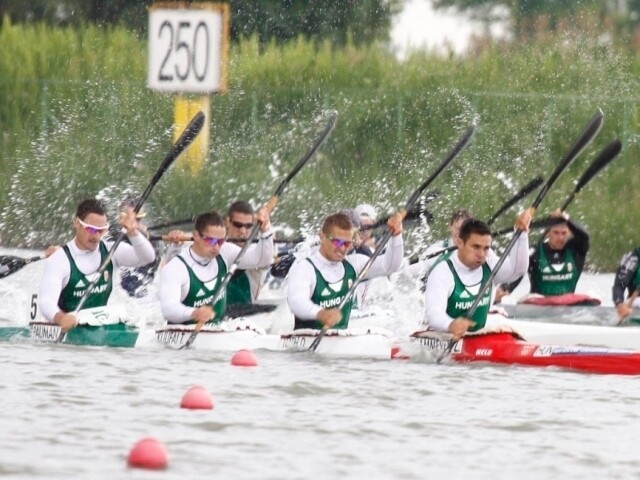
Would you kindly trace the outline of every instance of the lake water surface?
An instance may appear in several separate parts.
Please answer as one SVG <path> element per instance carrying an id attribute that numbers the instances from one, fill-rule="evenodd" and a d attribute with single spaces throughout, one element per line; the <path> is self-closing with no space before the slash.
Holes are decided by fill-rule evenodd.
<path id="1" fill-rule="evenodd" d="M 226 478 L 251 479 L 360 478 L 401 479 L 447 478 L 451 479 L 640 478 L 640 460 L 637 444 L 640 415 L 640 380 L 636 377 L 588 375 L 552 369 L 477 365 L 432 364 L 399 360 L 385 361 L 327 359 L 305 353 L 257 352 L 259 367 L 245 368 L 230 365 L 230 355 L 193 350 L 88 348 L 59 345 L 0 344 L 0 477 L 22 479 L 174 479 Z M 131 447 L 146 435 L 162 440 L 170 454 L 169 468 L 162 473 L 127 468 L 126 459 Z M 37 284 L 38 267 L 34 265 L 0 282 L 0 317 L 12 317 L 13 298 Z M 180 398 L 190 386 L 203 385 L 214 395 L 215 410 L 191 411 L 179 408 Z M 413 303 L 413 295 L 392 299 L 397 317 L 414 322 L 420 315 Z M 583 289 L 598 292 L 608 301 L 612 275 L 585 276 Z"/>

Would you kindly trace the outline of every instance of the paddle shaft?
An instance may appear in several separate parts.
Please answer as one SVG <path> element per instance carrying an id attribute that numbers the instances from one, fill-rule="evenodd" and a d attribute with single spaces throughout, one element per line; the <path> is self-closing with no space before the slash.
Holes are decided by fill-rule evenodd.
<path id="1" fill-rule="evenodd" d="M 563 159 L 543 186 L 531 206 L 532 211 L 536 210 L 552 186 L 560 175 L 579 155 L 593 140 L 601 129 L 604 118 L 602 111 L 600 109 L 589 122 L 572 148 Z M 493 268 L 487 280 L 482 284 L 472 305 L 465 315 L 465 318 L 472 318 L 480 304 L 484 295 L 491 286 L 495 277 L 511 251 L 517 242 L 523 231 L 517 228 L 508 245 Z M 439 364 L 445 356 L 451 353 L 453 347 L 457 341 L 452 339 L 447 348 L 437 360 Z"/>
<path id="2" fill-rule="evenodd" d="M 289 183 L 301 169 L 314 155 L 326 141 L 335 127 L 337 120 L 337 114 L 334 114 L 321 134 L 307 152 L 298 162 L 291 171 L 280 184 L 266 206 L 269 213 L 273 211 L 279 198 Z M 210 303 L 212 307 L 226 292 L 226 288 L 232 277 L 238 268 L 239 262 L 244 255 L 251 244 L 257 236 L 262 223 L 257 222 L 253 227 L 247 239 L 223 279 L 217 286 L 212 299 Z M 192 345 L 204 324 L 199 322 L 184 344 L 178 349 L 187 349 Z"/>
<path id="3" fill-rule="evenodd" d="M 204 125 L 205 117 L 204 113 L 198 112 L 192 119 L 171 149 L 165 157 L 138 201 L 134 208 L 134 213 L 138 213 L 156 185 L 162 176 L 178 157 L 193 141 L 201 130 Z M 107 256 L 95 274 L 93 279 L 87 287 L 74 312 L 76 314 L 80 311 L 86 302 L 91 292 L 101 277 L 104 271 L 111 262 L 117 248 L 124 238 L 126 231 L 123 229 L 115 240 L 110 249 Z M 58 342 L 62 341 L 66 332 L 62 332 L 58 338 Z"/>
<path id="4" fill-rule="evenodd" d="M 505 204 L 501 206 L 499 210 L 494 213 L 487 222 L 487 225 L 492 225 L 495 221 L 498 218 L 506 211 L 521 200 L 527 196 L 536 189 L 542 184 L 544 180 L 540 177 L 536 177 L 526 185 L 519 191 L 509 200 Z"/>
<path id="5" fill-rule="evenodd" d="M 417 201 L 421 194 L 440 174 L 468 145 L 471 141 L 475 133 L 476 126 L 473 124 L 468 128 L 449 154 L 441 163 L 433 174 L 414 191 L 405 205 L 404 209 L 399 212 L 403 220 Z M 380 254 L 388 242 L 392 235 L 391 231 L 387 230 L 376 246 L 375 250 L 355 279 L 349 290 L 336 309 L 342 310 L 347 303 L 351 300 L 358 286 L 363 280 L 375 260 Z M 315 351 L 320 343 L 328 327 L 324 326 L 321 330 L 310 346 L 308 350 Z"/>

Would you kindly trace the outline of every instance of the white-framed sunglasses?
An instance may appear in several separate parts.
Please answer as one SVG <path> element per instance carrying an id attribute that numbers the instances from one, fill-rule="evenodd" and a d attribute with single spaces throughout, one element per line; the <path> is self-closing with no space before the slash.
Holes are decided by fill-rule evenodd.
<path id="1" fill-rule="evenodd" d="M 76 217 L 81 226 L 85 229 L 86 232 L 92 235 L 107 233 L 105 232 L 108 230 L 109 226 L 108 224 L 104 226 L 98 226 L 92 225 L 82 221 L 79 217 Z"/>

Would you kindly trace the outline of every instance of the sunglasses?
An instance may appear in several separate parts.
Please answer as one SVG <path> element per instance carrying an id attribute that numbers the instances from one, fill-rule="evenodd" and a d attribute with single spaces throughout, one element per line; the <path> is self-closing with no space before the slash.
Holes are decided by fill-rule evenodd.
<path id="1" fill-rule="evenodd" d="M 201 238 L 208 244 L 211 246 L 221 246 L 225 243 L 226 239 L 224 238 L 210 237 L 200 234 Z"/>
<path id="2" fill-rule="evenodd" d="M 88 233 L 92 235 L 101 234 L 106 233 L 109 227 L 107 223 L 107 225 L 98 227 L 84 222 L 79 218 L 77 218 L 77 219 L 80 224 L 85 230 Z"/>
<path id="3" fill-rule="evenodd" d="M 240 229 L 243 228 L 247 229 L 251 229 L 254 225 L 253 223 L 244 223 L 232 220 L 230 223 L 236 228 Z"/>
<path id="4" fill-rule="evenodd" d="M 348 250 L 353 245 L 353 241 L 336 238 L 331 236 L 327 236 L 327 238 L 335 247 L 339 248 L 346 247 Z"/>

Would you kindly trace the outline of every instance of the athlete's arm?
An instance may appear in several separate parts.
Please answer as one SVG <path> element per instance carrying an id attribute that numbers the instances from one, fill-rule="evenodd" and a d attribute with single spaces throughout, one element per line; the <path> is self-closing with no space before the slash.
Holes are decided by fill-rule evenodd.
<path id="1" fill-rule="evenodd" d="M 129 236 L 130 245 L 121 241 L 114 254 L 113 259 L 118 266 L 135 267 L 146 265 L 155 260 L 155 250 L 147 238 L 141 234 Z M 111 248 L 112 243 L 106 243 L 108 248 Z"/>
<path id="2" fill-rule="evenodd" d="M 523 232 L 519 237 L 515 245 L 494 277 L 494 285 L 498 285 L 502 283 L 508 283 L 516 280 L 525 274 L 529 265 L 529 241 L 527 232 Z M 495 252 L 491 251 L 487 260 L 488 265 L 493 269 L 499 259 Z"/>
<path id="3" fill-rule="evenodd" d="M 184 305 L 182 301 L 187 295 L 189 288 L 189 275 L 186 267 L 180 259 L 174 257 L 172 260 L 167 263 L 161 271 L 160 276 L 159 294 L 161 310 L 164 318 L 170 323 L 183 323 L 192 319 L 192 314 L 195 309 Z"/>
<path id="4" fill-rule="evenodd" d="M 314 304 L 311 298 L 316 285 L 316 278 L 315 271 L 311 263 L 305 259 L 299 259 L 294 263 L 289 272 L 288 283 L 287 301 L 290 309 L 295 316 L 301 319 L 306 320 L 316 319 L 318 312 L 323 309 L 318 305 Z"/>
<path id="5" fill-rule="evenodd" d="M 53 254 L 44 260 L 44 269 L 39 288 L 38 301 L 40 311 L 45 319 L 50 322 L 55 322 L 54 318 L 57 313 L 61 311 L 58 306 L 58 301 L 61 293 L 69 281 L 70 275 L 70 264 L 64 251 L 61 247 Z"/>
<path id="6" fill-rule="evenodd" d="M 404 254 L 404 249 L 402 235 L 398 235 L 391 238 L 384 253 L 375 259 L 363 279 L 369 279 L 389 275 L 397 271 L 401 268 Z M 360 254 L 352 254 L 348 256 L 348 261 L 353 265 L 356 270 L 356 274 L 360 273 L 369 259 L 366 255 Z"/>
<path id="7" fill-rule="evenodd" d="M 612 290 L 612 297 L 614 305 L 617 305 L 624 302 L 625 291 L 631 284 L 637 268 L 638 268 L 638 257 L 634 251 L 624 254 L 614 278 L 614 282 Z"/>
<path id="8" fill-rule="evenodd" d="M 448 300 L 454 289 L 455 285 L 453 276 L 446 262 L 441 262 L 433 268 L 428 277 L 426 282 L 425 295 L 426 319 L 428 324 L 437 331 L 449 331 L 449 326 L 454 319 L 446 313 Z"/>

